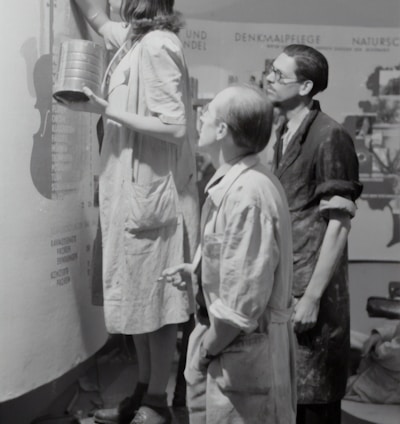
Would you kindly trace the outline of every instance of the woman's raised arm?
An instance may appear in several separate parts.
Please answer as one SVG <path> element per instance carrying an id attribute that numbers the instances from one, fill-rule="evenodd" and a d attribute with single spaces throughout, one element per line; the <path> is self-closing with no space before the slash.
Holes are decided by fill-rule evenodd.
<path id="1" fill-rule="evenodd" d="M 82 13 L 85 18 L 90 25 L 99 35 L 104 36 L 104 29 L 106 28 L 106 24 L 110 22 L 109 18 L 103 9 L 102 9 L 97 0 L 74 0 L 78 6 Z"/>

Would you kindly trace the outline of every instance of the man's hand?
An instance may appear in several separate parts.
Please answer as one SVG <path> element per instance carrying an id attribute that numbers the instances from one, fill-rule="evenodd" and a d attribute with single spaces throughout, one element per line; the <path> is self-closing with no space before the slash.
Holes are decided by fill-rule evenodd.
<path id="1" fill-rule="evenodd" d="M 309 330 L 315 326 L 318 317 L 320 305 L 319 299 L 315 299 L 310 297 L 304 294 L 294 305 L 294 312 L 292 317 L 292 321 L 294 325 L 295 332 L 300 333 Z"/>
<path id="2" fill-rule="evenodd" d="M 361 352 L 362 356 L 366 356 L 370 354 L 375 348 L 380 341 L 381 343 L 381 337 L 379 333 L 372 333 L 370 337 L 367 339 L 363 345 Z"/>
<path id="3" fill-rule="evenodd" d="M 203 340 L 200 344 L 199 349 L 199 369 L 204 372 L 207 370 L 208 366 L 210 363 L 214 358 L 214 356 L 210 356 L 205 348 L 204 348 L 203 344 L 204 338 Z"/>
<path id="4" fill-rule="evenodd" d="M 184 263 L 173 267 L 167 268 L 162 272 L 161 276 L 157 281 L 171 283 L 175 287 L 180 290 L 187 290 L 187 283 L 191 282 L 192 268 L 192 264 Z"/>

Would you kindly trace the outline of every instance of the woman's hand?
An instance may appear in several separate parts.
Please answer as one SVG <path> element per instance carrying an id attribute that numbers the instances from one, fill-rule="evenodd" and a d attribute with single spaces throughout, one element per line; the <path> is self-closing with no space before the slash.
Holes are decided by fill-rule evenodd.
<path id="1" fill-rule="evenodd" d="M 161 282 L 166 282 L 171 284 L 179 290 L 187 290 L 187 283 L 191 282 L 192 268 L 192 264 L 184 263 L 173 267 L 168 268 L 163 271 L 161 277 L 157 280 Z"/>
<path id="2" fill-rule="evenodd" d="M 100 97 L 95 95 L 88 87 L 84 87 L 82 90 L 89 99 L 88 101 L 73 102 L 62 99 L 62 98 L 58 99 L 59 103 L 60 104 L 71 110 L 79 112 L 94 113 L 100 114 L 104 113 L 107 106 L 108 106 L 108 102 Z"/>
<path id="3" fill-rule="evenodd" d="M 83 87 L 83 91 L 88 97 L 90 102 L 94 105 L 99 109 L 101 114 L 105 114 L 106 117 L 121 123 L 121 110 L 115 108 L 115 107 L 111 106 L 109 102 L 103 98 L 94 94 L 88 87 Z"/>
<path id="4" fill-rule="evenodd" d="M 103 98 L 99 96 L 95 95 L 93 91 L 87 87 L 83 87 L 82 91 L 83 91 L 85 95 L 89 98 L 89 102 L 88 103 L 94 106 L 99 112 L 97 113 L 105 113 L 106 110 L 109 104 L 108 101 Z"/>

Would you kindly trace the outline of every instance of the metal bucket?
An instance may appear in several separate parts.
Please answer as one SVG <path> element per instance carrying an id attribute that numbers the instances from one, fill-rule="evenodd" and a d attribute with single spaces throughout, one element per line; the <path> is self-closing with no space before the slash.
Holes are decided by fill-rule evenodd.
<path id="1" fill-rule="evenodd" d="M 97 95 L 101 95 L 101 86 L 106 64 L 106 53 L 103 47 L 93 42 L 85 40 L 67 40 L 60 43 L 60 50 L 58 67 L 53 90 L 53 96 L 56 100 L 61 102 L 65 101 L 72 102 L 88 101 L 88 97 L 83 93 L 82 88 L 85 86 L 91 89 Z"/>

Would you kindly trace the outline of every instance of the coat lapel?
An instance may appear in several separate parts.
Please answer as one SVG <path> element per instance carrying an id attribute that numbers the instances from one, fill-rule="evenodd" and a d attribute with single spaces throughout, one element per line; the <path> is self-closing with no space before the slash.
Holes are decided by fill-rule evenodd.
<path id="1" fill-rule="evenodd" d="M 310 112 L 304 120 L 299 128 L 290 141 L 284 153 L 278 166 L 276 168 L 276 161 L 275 164 L 275 174 L 279 179 L 299 156 L 302 150 L 303 144 L 307 136 L 309 128 L 317 116 L 320 111 L 319 102 L 314 101 L 312 106 Z"/>

